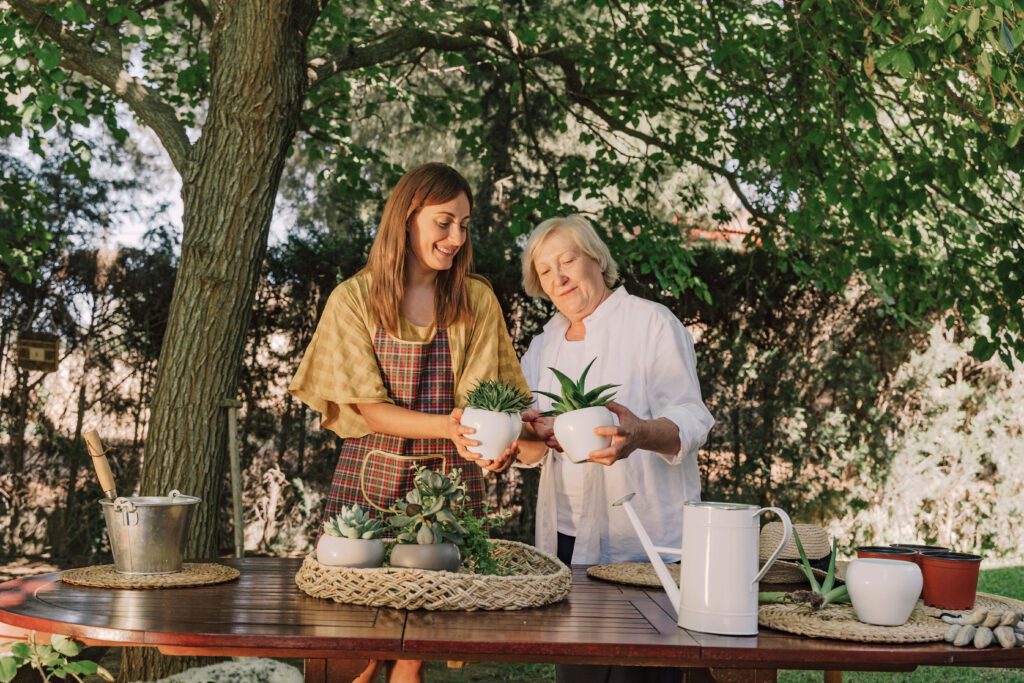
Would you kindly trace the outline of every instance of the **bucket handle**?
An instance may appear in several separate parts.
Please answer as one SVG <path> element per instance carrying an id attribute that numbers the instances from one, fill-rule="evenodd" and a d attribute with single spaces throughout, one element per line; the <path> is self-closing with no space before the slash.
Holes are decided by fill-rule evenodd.
<path id="1" fill-rule="evenodd" d="M 123 515 L 123 522 L 125 526 L 130 526 L 134 523 L 138 522 L 137 510 L 135 504 L 130 500 L 124 497 L 118 497 L 114 502 L 114 510 Z M 131 520 L 134 514 L 134 522 Z"/>

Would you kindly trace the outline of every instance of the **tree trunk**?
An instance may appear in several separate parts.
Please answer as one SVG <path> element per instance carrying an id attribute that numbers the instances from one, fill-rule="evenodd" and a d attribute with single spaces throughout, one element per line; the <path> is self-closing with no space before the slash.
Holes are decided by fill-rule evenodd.
<path id="1" fill-rule="evenodd" d="M 220 400 L 235 397 L 255 288 L 265 252 L 270 220 L 287 149 L 293 137 L 305 85 L 305 35 L 316 13 L 279 0 L 226 3 L 217 20 L 211 48 L 211 91 L 208 119 L 192 153 L 190 170 L 183 180 L 184 230 L 181 258 L 154 391 L 141 486 L 143 494 L 164 494 L 172 488 L 204 498 L 197 512 L 186 554 L 206 558 L 217 555 L 216 517 L 225 467 L 226 419 Z"/>
<path id="2" fill-rule="evenodd" d="M 185 555 L 202 558 L 217 556 L 218 505 L 225 472 L 226 414 L 219 401 L 236 396 L 247 329 L 279 181 L 296 126 L 306 86 L 306 37 L 320 10 L 315 3 L 298 0 L 247 0 L 220 3 L 211 40 L 211 89 L 208 115 L 201 137 L 190 152 L 189 167 L 183 179 L 184 227 L 181 257 L 154 389 L 141 483 L 142 494 L 165 494 L 173 487 L 204 499 L 196 512 Z M 156 653 L 126 649 L 122 659 L 121 680 L 159 677 L 170 663 L 152 663 Z"/>

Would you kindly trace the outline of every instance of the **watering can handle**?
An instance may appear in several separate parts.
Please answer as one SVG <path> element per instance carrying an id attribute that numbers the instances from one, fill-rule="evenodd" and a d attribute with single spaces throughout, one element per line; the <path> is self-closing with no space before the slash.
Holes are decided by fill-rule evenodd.
<path id="1" fill-rule="evenodd" d="M 753 589 L 757 591 L 757 585 L 764 575 L 775 562 L 785 546 L 788 544 L 792 536 L 793 530 L 791 521 L 787 513 L 776 507 L 766 507 L 758 510 L 753 514 L 756 517 L 768 511 L 775 513 L 780 519 L 783 525 L 783 536 L 777 548 L 774 550 L 752 582 Z"/>

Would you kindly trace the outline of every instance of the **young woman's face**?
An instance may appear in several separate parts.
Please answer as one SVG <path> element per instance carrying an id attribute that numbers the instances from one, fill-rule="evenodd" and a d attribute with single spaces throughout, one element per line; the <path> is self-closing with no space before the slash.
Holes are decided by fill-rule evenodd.
<path id="1" fill-rule="evenodd" d="M 461 249 L 468 239 L 470 204 L 467 195 L 460 193 L 457 197 L 446 203 L 425 206 L 415 214 L 408 227 L 408 238 L 409 248 L 420 264 L 426 268 L 437 271 L 451 269 L 457 252 Z"/>

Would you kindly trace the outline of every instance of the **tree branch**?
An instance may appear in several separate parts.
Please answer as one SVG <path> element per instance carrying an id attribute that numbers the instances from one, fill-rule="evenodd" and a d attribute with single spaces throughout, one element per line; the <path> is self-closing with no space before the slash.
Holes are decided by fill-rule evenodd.
<path id="1" fill-rule="evenodd" d="M 308 76 L 310 88 L 341 72 L 354 70 L 387 62 L 409 51 L 419 49 L 434 49 L 452 51 L 464 51 L 481 47 L 480 39 L 473 37 L 438 33 L 408 28 L 402 28 L 382 34 L 373 40 L 360 46 L 350 45 L 345 52 L 315 58 L 309 61 Z"/>
<path id="2" fill-rule="evenodd" d="M 687 161 L 715 175 L 724 178 L 745 209 L 755 218 L 777 227 L 781 225 L 778 219 L 760 210 L 746 195 L 740 185 L 739 175 L 723 167 L 669 145 L 657 137 L 632 128 L 613 116 L 594 101 L 587 93 L 574 60 L 562 50 L 555 49 L 542 52 L 538 56 L 556 66 L 562 71 L 567 95 L 571 100 L 593 113 L 612 129 L 644 142 L 655 148 L 666 151 Z"/>
<path id="3" fill-rule="evenodd" d="M 30 0 L 8 0 L 11 7 L 41 33 L 59 45 L 63 53 L 61 65 L 84 76 L 91 78 L 112 91 L 116 96 L 127 104 L 141 121 L 155 132 L 165 148 L 175 167 L 182 176 L 186 175 L 191 146 L 184 127 L 178 119 L 174 110 L 140 80 L 129 75 L 119 58 L 97 50 L 41 10 Z"/>

